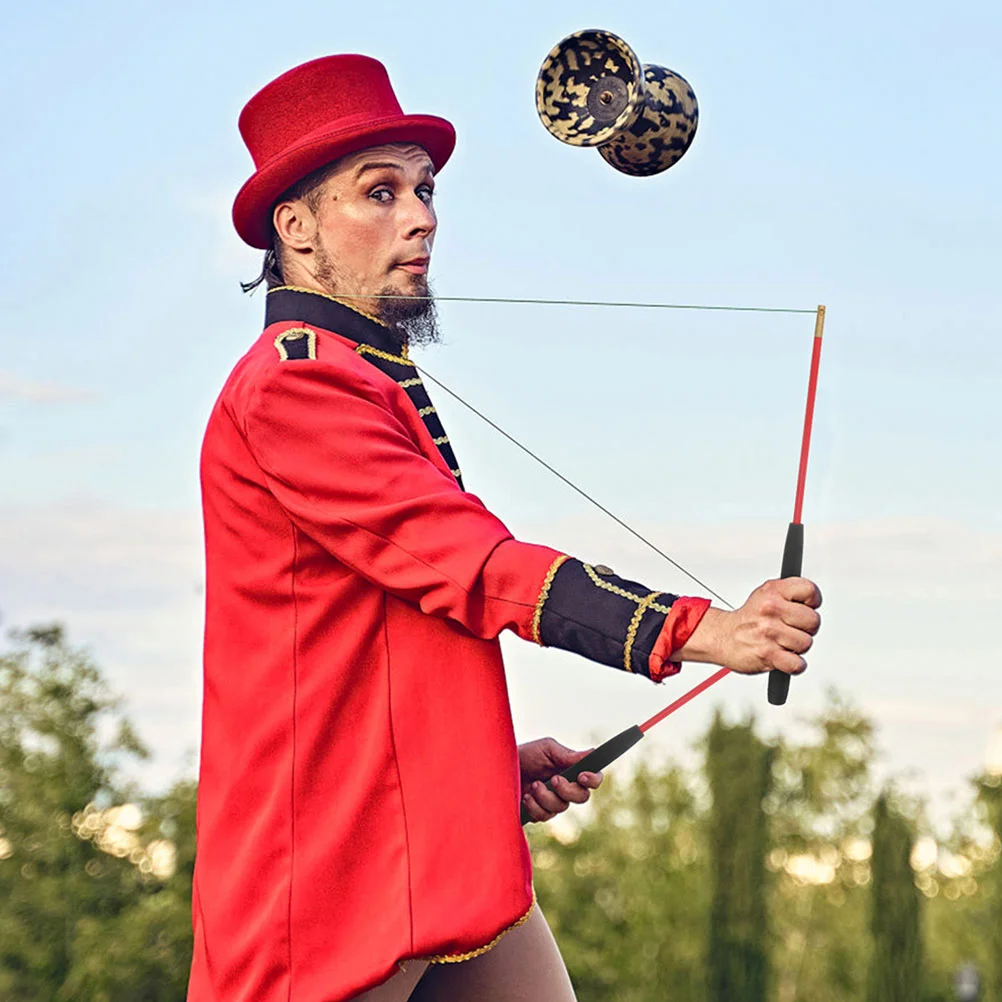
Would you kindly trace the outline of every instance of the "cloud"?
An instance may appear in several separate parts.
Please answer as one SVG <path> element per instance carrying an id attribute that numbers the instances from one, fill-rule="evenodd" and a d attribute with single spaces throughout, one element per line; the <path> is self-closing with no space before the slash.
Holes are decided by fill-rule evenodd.
<path id="1" fill-rule="evenodd" d="M 922 518 L 886 518 L 806 527 L 805 569 L 824 591 L 823 626 L 805 675 L 793 681 L 789 703 L 780 709 L 767 706 L 763 680 L 729 677 L 654 730 L 637 758 L 661 752 L 684 756 L 718 704 L 735 714 L 753 712 L 767 733 L 799 734 L 799 721 L 820 711 L 832 685 L 857 703 L 877 724 L 879 745 L 885 750 L 880 775 L 916 775 L 916 787 L 940 803 L 983 766 L 989 736 L 1002 719 L 1002 698 L 999 691 L 998 605 L 1002 595 L 1002 533 L 957 520 Z M 647 718 L 711 672 L 702 665 L 686 665 L 681 675 L 659 687 L 555 652 L 534 650 L 514 641 L 506 643 L 510 689 L 520 739 L 548 734 L 581 748 Z M 709 523 L 640 523 L 638 530 L 734 603 L 739 603 L 757 583 L 778 573 L 785 525 Z M 519 526 L 520 535 L 614 567 L 618 572 L 655 587 L 687 594 L 706 593 L 613 524 L 592 516 Z"/>
<path id="2" fill-rule="evenodd" d="M 0 370 L 0 401 L 7 399 L 20 400 L 43 405 L 80 403 L 92 401 L 96 396 L 92 391 L 75 387 L 70 387 L 54 383 L 29 381 L 9 372 Z"/>
<path id="3" fill-rule="evenodd" d="M 807 566 L 825 590 L 824 624 L 807 674 L 795 680 L 787 708 L 769 708 L 762 679 L 729 678 L 652 732 L 641 753 L 684 755 L 718 703 L 739 714 L 753 709 L 767 732 L 795 733 L 799 720 L 820 710 L 830 685 L 849 695 L 878 723 L 887 772 L 911 771 L 923 777 L 919 786 L 937 796 L 963 786 L 964 777 L 982 767 L 988 737 L 1002 718 L 998 686 L 997 608 L 1002 592 L 1002 534 L 955 520 L 887 519 L 807 527 Z M 199 512 L 136 510 L 100 506 L 64 505 L 45 508 L 0 508 L 0 608 L 6 626 L 61 619 L 74 643 L 85 643 L 128 702 L 131 713 L 158 758 L 143 775 L 154 785 L 174 777 L 185 754 L 197 748 L 199 729 L 203 559 Z M 504 638 L 515 723 L 522 740 L 547 734 L 580 747 L 645 719 L 710 672 L 705 666 L 687 665 L 681 676 L 655 688 L 644 679 Z M 666 523 L 639 526 L 643 532 L 735 603 L 777 569 L 786 527 L 756 523 Z M 693 595 L 702 590 L 616 528 L 590 516 L 518 526 L 518 534 L 612 566 L 650 585 Z"/>
<path id="4" fill-rule="evenodd" d="M 157 757 L 140 775 L 153 786 L 169 783 L 198 742 L 203 579 L 201 525 L 198 511 L 167 512 L 117 509 L 101 506 L 65 505 L 42 508 L 0 508 L 0 612 L 7 627 L 57 620 L 66 625 L 71 644 L 87 646 L 115 689 L 126 697 L 128 711 Z"/>

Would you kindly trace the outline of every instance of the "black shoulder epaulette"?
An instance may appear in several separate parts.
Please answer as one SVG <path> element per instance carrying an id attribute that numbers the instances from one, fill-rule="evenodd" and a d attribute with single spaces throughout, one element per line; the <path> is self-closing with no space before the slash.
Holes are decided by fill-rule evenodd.
<path id="1" fill-rule="evenodd" d="M 288 329 L 276 337 L 274 344 L 282 361 L 291 360 L 316 359 L 316 334 L 312 329 L 302 327 Z"/>

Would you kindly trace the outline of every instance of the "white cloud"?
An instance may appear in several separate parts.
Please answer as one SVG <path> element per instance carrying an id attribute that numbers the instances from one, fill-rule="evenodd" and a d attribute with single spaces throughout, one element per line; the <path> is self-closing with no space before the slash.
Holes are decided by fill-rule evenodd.
<path id="1" fill-rule="evenodd" d="M 38 404 L 61 404 L 87 402 L 95 399 L 95 394 L 89 390 L 52 383 L 27 380 L 7 371 L 0 371 L 0 401 L 7 399 L 20 400 Z"/>
<path id="2" fill-rule="evenodd" d="M 683 753 L 719 702 L 737 713 L 752 709 L 768 731 L 793 733 L 803 715 L 817 712 L 832 684 L 857 701 L 878 723 L 887 772 L 911 771 L 921 777 L 918 787 L 939 795 L 962 786 L 966 776 L 982 767 L 988 737 L 1002 718 L 996 621 L 1002 589 L 1002 535 L 958 522 L 897 519 L 807 527 L 807 566 L 825 590 L 824 624 L 807 674 L 795 680 L 787 708 L 768 708 L 763 679 L 728 678 L 656 729 L 636 754 Z M 62 619 L 75 643 L 86 643 L 128 701 L 137 723 L 159 757 L 148 774 L 156 783 L 173 777 L 184 754 L 198 746 L 203 555 L 198 511 L 166 512 L 78 506 L 0 510 L 0 608 L 7 626 Z M 505 638 L 515 722 L 523 739 L 548 733 L 579 747 L 646 718 L 710 672 L 694 664 L 661 687 L 570 656 Z M 682 523 L 641 527 L 652 539 L 735 602 L 778 568 L 784 526 Z M 519 527 L 524 538 L 546 541 L 655 586 L 690 593 L 701 591 L 617 529 L 589 517 Z"/>
<path id="3" fill-rule="evenodd" d="M 958 521 L 900 518 L 806 527 L 805 572 L 819 582 L 825 595 L 822 630 L 809 657 L 809 672 L 793 681 L 789 703 L 780 709 L 767 705 L 764 680 L 728 677 L 655 729 L 634 756 L 685 755 L 689 743 L 702 732 L 715 705 L 740 714 L 752 711 L 769 733 L 801 734 L 798 722 L 822 709 L 827 688 L 836 686 L 877 722 L 883 774 L 911 774 L 914 787 L 941 803 L 984 765 L 989 734 L 1002 719 L 1002 690 L 998 683 L 1002 659 L 997 640 L 998 603 L 1002 595 L 1002 534 Z M 547 733 L 580 748 L 647 718 L 711 672 L 696 664 L 659 687 L 553 652 L 533 650 L 515 641 L 505 642 L 517 730 L 523 739 Z M 637 529 L 730 600 L 738 604 L 753 586 L 777 574 L 785 533 L 784 524 L 638 524 Z M 519 527 L 524 538 L 548 542 L 584 558 L 602 562 L 653 587 L 698 595 L 701 589 L 614 525 L 592 516 Z"/>
<path id="4" fill-rule="evenodd" d="M 87 645 L 116 690 L 127 696 L 128 710 L 158 758 L 143 774 L 153 783 L 166 782 L 176 774 L 184 756 L 198 744 L 202 587 L 202 545 L 199 513 L 117 510 L 105 507 L 65 505 L 41 509 L 0 509 L 0 612 L 7 627 L 58 620 L 67 626 L 70 643 Z"/>

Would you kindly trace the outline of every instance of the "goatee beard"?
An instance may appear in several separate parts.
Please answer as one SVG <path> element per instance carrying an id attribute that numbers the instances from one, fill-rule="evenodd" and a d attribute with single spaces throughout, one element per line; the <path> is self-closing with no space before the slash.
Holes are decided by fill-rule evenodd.
<path id="1" fill-rule="evenodd" d="M 387 327 L 393 340 L 399 348 L 421 346 L 441 342 L 436 305 L 430 283 L 424 278 L 415 283 L 414 291 L 404 295 L 392 286 L 385 286 L 375 298 L 352 297 L 342 294 L 338 288 L 339 283 L 337 271 L 330 257 L 322 247 L 317 246 L 314 275 L 332 296 L 341 298 L 358 309 L 375 317 Z"/>
<path id="2" fill-rule="evenodd" d="M 430 285 L 426 280 L 420 283 L 411 295 L 418 298 L 396 298 L 402 295 L 392 287 L 385 287 L 379 295 L 386 297 L 374 301 L 378 308 L 376 313 L 380 321 L 388 327 L 391 335 L 399 347 L 417 347 L 441 342 L 436 303 Z"/>

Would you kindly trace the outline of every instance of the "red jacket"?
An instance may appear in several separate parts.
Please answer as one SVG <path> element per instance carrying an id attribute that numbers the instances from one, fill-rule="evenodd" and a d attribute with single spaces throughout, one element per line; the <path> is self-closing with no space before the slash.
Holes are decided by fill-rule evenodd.
<path id="1" fill-rule="evenodd" d="M 675 596 L 620 601 L 623 614 L 600 638 L 607 655 L 588 648 L 595 615 L 570 617 L 548 606 L 578 607 L 581 586 L 611 602 L 609 587 L 595 588 L 595 571 L 549 548 L 515 541 L 502 523 L 462 487 L 451 450 L 413 364 L 399 354 L 385 328 L 318 294 L 280 289 L 269 294 L 267 329 L 232 372 L 211 415 L 201 455 L 207 570 L 203 721 L 194 902 L 195 944 L 189 1002 L 334 1002 L 386 980 L 403 957 L 458 959 L 482 949 L 532 908 L 531 864 L 519 819 L 520 776 L 498 636 L 506 628 L 537 642 L 552 642 L 659 678 L 673 670 L 669 655 L 696 622 L 668 616 Z"/>

